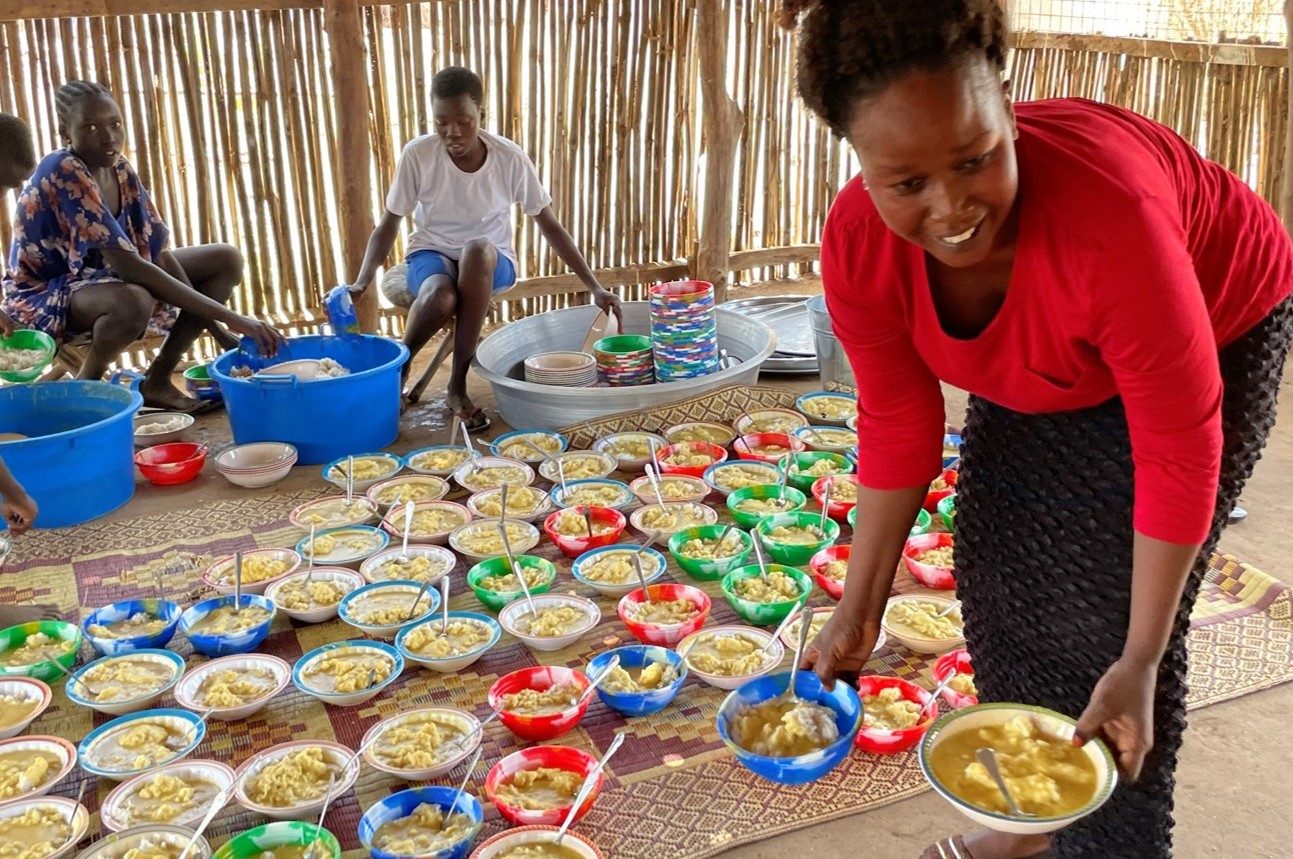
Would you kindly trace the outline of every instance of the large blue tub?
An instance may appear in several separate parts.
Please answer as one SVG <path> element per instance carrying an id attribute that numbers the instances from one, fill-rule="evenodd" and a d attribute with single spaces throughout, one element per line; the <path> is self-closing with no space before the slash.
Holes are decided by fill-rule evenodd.
<path id="1" fill-rule="evenodd" d="M 238 352 L 225 353 L 211 365 L 210 375 L 220 384 L 235 442 L 242 444 L 263 441 L 289 442 L 298 449 L 298 465 L 321 464 L 348 455 L 379 450 L 394 442 L 399 432 L 401 384 L 401 368 L 408 359 L 408 349 L 398 341 L 370 335 L 345 337 L 310 335 L 290 339 L 285 350 L 274 358 L 251 364 L 273 364 L 292 360 L 332 358 L 351 371 L 342 378 L 302 381 L 295 376 L 236 378 L 229 375 L 231 369 L 249 362 Z"/>
<path id="2" fill-rule="evenodd" d="M 0 387 L 0 433 L 18 433 L 29 437 L 25 440 L 0 442 L 0 456 L 39 507 L 37 527 L 51 528 L 77 525 L 106 514 L 124 505 L 132 497 L 135 487 L 133 456 L 133 417 L 143 405 L 138 391 L 100 381 L 60 381 Z"/>

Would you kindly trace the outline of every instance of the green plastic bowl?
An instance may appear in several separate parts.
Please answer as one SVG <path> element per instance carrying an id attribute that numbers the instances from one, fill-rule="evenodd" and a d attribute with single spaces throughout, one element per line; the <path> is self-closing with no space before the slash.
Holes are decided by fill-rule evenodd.
<path id="1" fill-rule="evenodd" d="M 760 541 L 764 550 L 775 562 L 792 566 L 800 566 L 808 563 L 814 554 L 834 544 L 840 533 L 839 523 L 827 518 L 823 528 L 824 538 L 811 543 L 801 544 L 783 543 L 769 537 L 770 532 L 776 528 L 785 526 L 816 527 L 821 526 L 821 515 L 806 510 L 763 518 L 755 528 L 755 534 Z"/>
<path id="2" fill-rule="evenodd" d="M 511 592 L 495 591 L 482 587 L 480 583 L 487 578 L 509 574 L 508 559 L 504 556 L 487 559 L 476 564 L 467 572 L 467 582 L 482 604 L 496 613 L 511 602 L 524 597 L 524 592 L 519 589 Z M 550 562 L 538 556 L 521 554 L 515 556 L 518 565 L 523 569 L 539 568 L 547 572 L 548 580 L 530 589 L 531 594 L 546 593 L 554 586 L 557 576 L 557 568 Z"/>
<path id="3" fill-rule="evenodd" d="M 740 540 L 741 550 L 734 555 L 716 560 L 690 558 L 681 554 L 681 549 L 686 542 L 693 539 L 716 540 L 727 527 L 722 525 L 691 526 L 676 533 L 669 539 L 668 546 L 671 555 L 677 564 L 693 578 L 699 581 L 716 581 L 723 578 L 728 572 L 744 564 L 753 548 L 753 538 L 745 532 L 734 528 L 726 539 L 730 543 Z"/>
<path id="4" fill-rule="evenodd" d="M 956 501 L 957 495 L 953 493 L 940 501 L 937 506 L 938 511 L 944 524 L 949 532 L 955 533 L 956 505 Z"/>
<path id="5" fill-rule="evenodd" d="M 260 855 L 277 847 L 296 845 L 307 846 L 317 837 L 332 859 L 340 859 L 341 847 L 336 837 L 326 829 L 321 829 L 314 824 L 298 821 L 279 821 L 260 826 L 244 832 L 224 844 L 213 854 L 212 859 L 259 859 Z"/>
<path id="6" fill-rule="evenodd" d="M 734 520 L 740 527 L 752 529 L 763 519 L 777 514 L 744 512 L 738 509 L 741 502 L 751 499 L 765 499 L 782 498 L 790 503 L 782 512 L 796 512 L 803 509 L 807 503 L 807 495 L 791 486 L 783 487 L 776 485 L 757 485 L 737 489 L 727 496 L 726 505 Z"/>
<path id="7" fill-rule="evenodd" d="M 789 474 L 787 482 L 792 486 L 806 495 L 810 494 L 812 485 L 816 480 L 825 475 L 805 474 L 804 472 L 820 460 L 827 460 L 833 462 L 837 468 L 836 474 L 853 473 L 853 463 L 845 456 L 827 451 L 806 451 L 789 455 L 779 464 L 779 468 L 784 468 L 787 461 L 791 462 L 800 470 L 800 474 L 793 471 Z"/>
<path id="8" fill-rule="evenodd" d="M 43 633 L 53 638 L 73 642 L 71 651 L 55 659 L 29 665 L 19 666 L 0 665 L 0 677 L 31 677 L 49 684 L 65 679 L 66 675 L 54 665 L 54 661 L 70 670 L 76 660 L 83 638 L 79 625 L 54 620 L 26 622 L 0 631 L 0 653 L 20 647 L 32 634 Z"/>
<path id="9" fill-rule="evenodd" d="M 932 516 L 922 508 L 918 513 L 915 523 L 909 532 L 909 537 L 919 536 L 928 533 L 932 527 Z M 848 524 L 852 528 L 856 529 L 856 512 L 857 510 L 856 506 L 849 510 L 847 517 Z"/>
<path id="10" fill-rule="evenodd" d="M 630 354 L 649 351 L 652 349 L 652 339 L 646 335 L 622 334 L 597 340 L 593 345 L 594 354 L 598 352 L 609 354 Z"/>
<path id="11" fill-rule="evenodd" d="M 801 569 L 783 564 L 769 564 L 765 567 L 769 573 L 776 571 L 783 572 L 798 583 L 801 593 L 798 599 L 776 602 L 756 602 L 738 597 L 733 590 L 737 580 L 760 576 L 763 570 L 756 564 L 741 567 L 731 571 L 722 579 L 721 588 L 726 599 L 732 607 L 747 623 L 757 626 L 772 626 L 780 624 L 787 616 L 804 605 L 811 594 L 814 586 L 811 577 Z"/>
<path id="12" fill-rule="evenodd" d="M 37 366 L 24 370 L 0 370 L 0 379 L 13 383 L 25 383 L 33 381 L 40 377 L 53 360 L 57 350 L 57 344 L 49 335 L 37 330 L 24 329 L 15 331 L 7 338 L 0 338 L 0 349 L 9 350 L 39 350 L 44 354 Z"/>

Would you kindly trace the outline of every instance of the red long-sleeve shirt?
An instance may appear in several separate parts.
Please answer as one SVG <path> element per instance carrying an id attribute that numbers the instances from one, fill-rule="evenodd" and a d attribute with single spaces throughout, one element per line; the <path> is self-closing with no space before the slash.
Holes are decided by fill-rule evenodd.
<path id="1" fill-rule="evenodd" d="M 1135 467 L 1135 529 L 1149 536 L 1177 543 L 1200 543 L 1207 533 L 1215 503 L 1221 448 L 1219 348 L 1237 339 L 1293 290 L 1293 246 L 1274 211 L 1233 174 L 1201 157 L 1187 142 L 1162 125 L 1121 109 L 1083 100 L 1065 99 L 1018 104 L 1019 226 L 1012 277 L 1004 303 L 991 323 L 974 339 L 953 339 L 940 326 L 930 292 L 923 249 L 894 235 L 882 222 L 859 176 L 847 184 L 833 205 L 823 236 L 822 273 L 833 326 L 850 359 L 859 389 L 859 474 L 864 485 L 889 490 L 928 483 L 938 472 L 945 415 L 939 379 L 1018 412 L 1042 413 L 1091 407 L 1120 394 L 1125 404 Z"/>

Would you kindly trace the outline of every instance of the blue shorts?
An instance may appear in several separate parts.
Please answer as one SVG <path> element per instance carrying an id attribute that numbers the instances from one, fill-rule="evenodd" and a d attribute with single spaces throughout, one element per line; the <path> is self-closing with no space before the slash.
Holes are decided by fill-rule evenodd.
<path id="1" fill-rule="evenodd" d="M 407 281 L 409 293 L 415 300 L 427 278 L 438 275 L 449 276 L 456 284 L 458 276 L 458 262 L 445 254 L 432 250 L 418 250 L 406 257 L 408 272 Z M 500 252 L 497 255 L 497 263 L 493 274 L 492 293 L 498 293 L 512 287 L 516 281 L 515 267 L 510 258 Z"/>

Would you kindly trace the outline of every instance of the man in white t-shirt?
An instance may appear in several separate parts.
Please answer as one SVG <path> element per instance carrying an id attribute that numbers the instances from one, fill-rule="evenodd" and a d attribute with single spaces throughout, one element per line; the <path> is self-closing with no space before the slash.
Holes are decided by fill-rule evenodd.
<path id="1" fill-rule="evenodd" d="M 414 228 L 406 256 L 409 310 L 404 337 L 411 356 L 404 369 L 406 379 L 413 357 L 451 319 L 455 319 L 453 364 L 447 394 L 449 406 L 472 430 L 488 426 L 488 418 L 467 397 L 466 380 L 491 296 L 515 285 L 517 270 L 511 209 L 516 203 L 535 220 L 550 244 L 586 285 L 598 307 L 619 317 L 619 299 L 599 284 L 579 250 L 550 208 L 551 200 L 527 155 L 511 141 L 480 129 L 484 88 L 478 75 L 462 67 L 449 67 L 436 74 L 432 82 L 434 134 L 413 139 L 402 151 L 387 198 L 386 211 L 372 233 L 360 272 L 349 289 L 360 294 L 371 285 L 378 267 L 389 255 L 403 218 L 413 214 Z"/>

